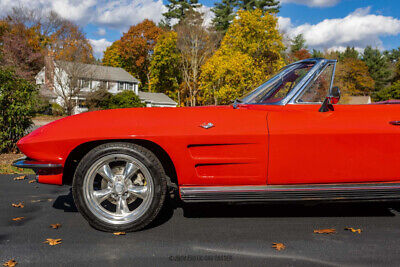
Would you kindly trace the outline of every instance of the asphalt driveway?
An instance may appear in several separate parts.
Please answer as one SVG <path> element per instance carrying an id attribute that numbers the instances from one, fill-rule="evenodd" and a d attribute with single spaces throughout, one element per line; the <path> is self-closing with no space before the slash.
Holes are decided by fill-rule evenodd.
<path id="1" fill-rule="evenodd" d="M 73 204 L 69 187 L 28 183 L 34 176 L 29 176 L 27 180 L 13 181 L 14 175 L 0 175 L 0 264 L 14 258 L 21 267 L 25 265 L 52 266 L 62 265 L 97 266 L 146 265 L 154 266 L 171 265 L 231 265 L 242 266 L 246 265 L 291 266 L 395 266 L 400 264 L 400 205 L 396 203 L 330 204 L 312 206 L 294 205 L 194 205 L 165 209 L 154 225 L 143 231 L 119 236 L 98 231 L 90 227 L 77 211 Z M 336 228 L 337 234 L 314 234 L 314 229 Z M 43 243 L 47 238 L 62 239 L 62 244 L 53 246 Z M 283 243 L 287 249 L 278 251 L 271 247 L 273 242 Z M 344 227 L 362 228 L 361 234 L 345 231 Z M 59 229 L 53 229 L 48 226 L 58 223 L 62 225 Z M 23 201 L 24 208 L 11 207 Z M 12 221 L 17 217 L 26 217 L 20 221 Z"/>

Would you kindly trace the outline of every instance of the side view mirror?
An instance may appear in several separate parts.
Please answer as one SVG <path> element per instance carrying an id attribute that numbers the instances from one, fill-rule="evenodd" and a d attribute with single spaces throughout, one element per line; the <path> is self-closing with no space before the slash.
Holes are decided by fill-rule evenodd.
<path id="1" fill-rule="evenodd" d="M 337 104 L 340 100 L 341 94 L 339 87 L 336 86 L 336 87 L 331 88 L 331 89 L 328 96 L 325 99 L 321 107 L 320 106 L 319 112 L 326 112 L 330 110 L 332 111 L 334 110 L 333 105 L 333 104 Z"/>

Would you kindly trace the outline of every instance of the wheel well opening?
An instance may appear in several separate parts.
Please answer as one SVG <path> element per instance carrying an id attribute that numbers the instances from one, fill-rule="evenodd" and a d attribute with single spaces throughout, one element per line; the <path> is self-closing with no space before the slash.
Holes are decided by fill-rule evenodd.
<path id="1" fill-rule="evenodd" d="M 118 142 L 127 142 L 139 145 L 148 149 L 155 154 L 160 161 L 163 167 L 166 174 L 170 180 L 171 183 L 178 185 L 177 175 L 176 172 L 175 167 L 170 157 L 162 147 L 155 143 L 147 140 L 137 139 L 131 139 L 123 140 L 120 139 L 116 140 L 103 140 L 88 142 L 80 145 L 75 148 L 68 156 L 65 163 L 63 174 L 63 184 L 72 185 L 73 177 L 76 169 L 79 163 L 86 154 L 91 150 L 96 147 L 105 143 Z"/>

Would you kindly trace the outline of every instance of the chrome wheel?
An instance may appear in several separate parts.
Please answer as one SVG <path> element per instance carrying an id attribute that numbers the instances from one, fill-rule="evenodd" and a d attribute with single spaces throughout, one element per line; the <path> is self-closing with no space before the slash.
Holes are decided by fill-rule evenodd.
<path id="1" fill-rule="evenodd" d="M 151 204 L 154 192 L 154 184 L 150 173 L 146 166 L 135 158 L 125 154 L 112 154 L 103 157 L 96 161 L 87 171 L 83 183 L 83 193 L 84 199 L 89 209 L 98 219 L 111 224 L 124 224 L 136 221 L 148 210 Z"/>

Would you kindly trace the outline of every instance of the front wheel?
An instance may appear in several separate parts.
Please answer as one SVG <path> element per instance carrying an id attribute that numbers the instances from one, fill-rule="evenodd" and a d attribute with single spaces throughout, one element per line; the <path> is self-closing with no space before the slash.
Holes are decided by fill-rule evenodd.
<path id="1" fill-rule="evenodd" d="M 129 143 L 107 143 L 99 146 L 90 151 L 80 162 L 75 173 L 73 183 L 73 194 L 75 203 L 78 209 L 88 222 L 97 229 L 105 231 L 136 231 L 142 229 L 155 219 L 163 204 L 166 193 L 166 180 L 165 173 L 157 157 L 149 150 L 141 146 Z"/>

